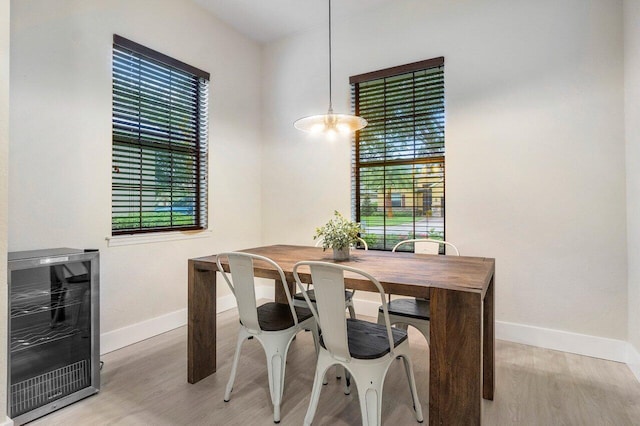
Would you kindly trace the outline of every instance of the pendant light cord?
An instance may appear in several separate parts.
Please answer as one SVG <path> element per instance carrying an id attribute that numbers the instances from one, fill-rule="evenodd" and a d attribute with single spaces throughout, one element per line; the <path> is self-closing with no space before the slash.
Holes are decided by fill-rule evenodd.
<path id="1" fill-rule="evenodd" d="M 334 138 L 336 134 L 340 133 L 345 135 L 352 132 L 360 130 L 366 126 L 367 122 L 364 118 L 348 114 L 334 114 L 332 106 L 332 17 L 331 4 L 332 0 L 328 0 L 328 18 L 329 30 L 328 32 L 329 44 L 329 108 L 327 114 L 315 115 L 298 119 L 294 123 L 294 127 L 299 130 L 315 134 L 319 134 L 323 133 L 329 136 L 330 139 Z"/>
<path id="2" fill-rule="evenodd" d="M 331 0 L 329 0 L 329 112 L 332 113 L 332 56 L 332 47 L 331 26 L 332 28 L 331 21 Z"/>

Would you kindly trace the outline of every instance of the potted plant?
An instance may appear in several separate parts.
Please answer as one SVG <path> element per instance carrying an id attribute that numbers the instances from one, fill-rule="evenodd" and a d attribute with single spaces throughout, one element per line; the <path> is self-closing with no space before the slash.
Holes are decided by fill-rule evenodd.
<path id="1" fill-rule="evenodd" d="M 322 238 L 322 246 L 325 251 L 328 248 L 333 248 L 334 256 L 334 260 L 349 260 L 349 250 L 350 246 L 358 241 L 358 235 L 361 231 L 360 224 L 352 221 L 341 215 L 338 211 L 334 211 L 334 217 L 322 227 L 316 228 L 316 233 L 313 239 Z"/>

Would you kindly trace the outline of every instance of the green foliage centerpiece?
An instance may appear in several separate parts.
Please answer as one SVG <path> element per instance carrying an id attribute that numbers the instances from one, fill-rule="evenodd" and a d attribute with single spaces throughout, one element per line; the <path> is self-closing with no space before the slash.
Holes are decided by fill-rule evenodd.
<path id="1" fill-rule="evenodd" d="M 349 260 L 349 249 L 351 245 L 357 243 L 358 239 L 358 235 L 361 231 L 360 224 L 349 220 L 343 216 L 338 211 L 334 211 L 334 217 L 322 227 L 316 228 L 316 233 L 313 239 L 322 238 L 322 244 L 324 251 L 328 248 L 333 248 L 334 254 L 334 260 Z"/>

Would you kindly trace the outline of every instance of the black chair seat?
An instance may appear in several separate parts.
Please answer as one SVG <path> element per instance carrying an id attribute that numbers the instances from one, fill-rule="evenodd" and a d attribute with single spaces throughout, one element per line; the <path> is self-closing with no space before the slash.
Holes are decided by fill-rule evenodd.
<path id="1" fill-rule="evenodd" d="M 311 302 L 315 303 L 316 302 L 315 293 L 313 289 L 307 291 L 307 294 Z M 345 300 L 351 300 L 351 299 L 353 295 L 353 291 L 345 290 Z M 305 300 L 304 295 L 300 292 L 301 293 L 296 293 L 293 298 L 296 300 L 300 300 L 304 301 Z"/>
<path id="2" fill-rule="evenodd" d="M 422 299 L 396 299 L 388 303 L 388 311 L 390 315 L 400 316 L 423 320 L 430 320 L 430 301 Z M 379 308 L 379 312 L 383 313 L 382 306 Z"/>
<path id="3" fill-rule="evenodd" d="M 269 302 L 257 307 L 258 322 L 262 331 L 280 331 L 294 326 L 293 318 L 288 304 L 284 304 L 272 302 Z M 299 323 L 304 321 L 312 317 L 312 313 L 309 309 L 301 307 L 295 307 L 295 309 Z"/>
<path id="4" fill-rule="evenodd" d="M 374 359 L 382 357 L 390 352 L 389 341 L 387 333 L 386 326 L 373 323 L 366 321 L 354 319 L 347 319 L 347 327 L 348 345 L 351 357 L 358 359 Z M 407 339 L 407 332 L 400 329 L 392 328 L 392 334 L 395 347 Z M 323 340 L 321 335 L 320 344 L 325 347 Z"/>

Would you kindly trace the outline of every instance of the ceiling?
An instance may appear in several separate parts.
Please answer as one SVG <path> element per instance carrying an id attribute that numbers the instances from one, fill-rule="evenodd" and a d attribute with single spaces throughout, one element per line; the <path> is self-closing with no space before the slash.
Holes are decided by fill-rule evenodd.
<path id="1" fill-rule="evenodd" d="M 328 0 L 193 0 L 210 11 L 227 24 L 256 41 L 263 43 L 267 43 L 297 32 L 307 29 L 320 26 L 326 26 L 328 22 Z M 349 17 L 365 10 L 377 7 L 394 0 L 332 0 L 332 19 Z"/>

